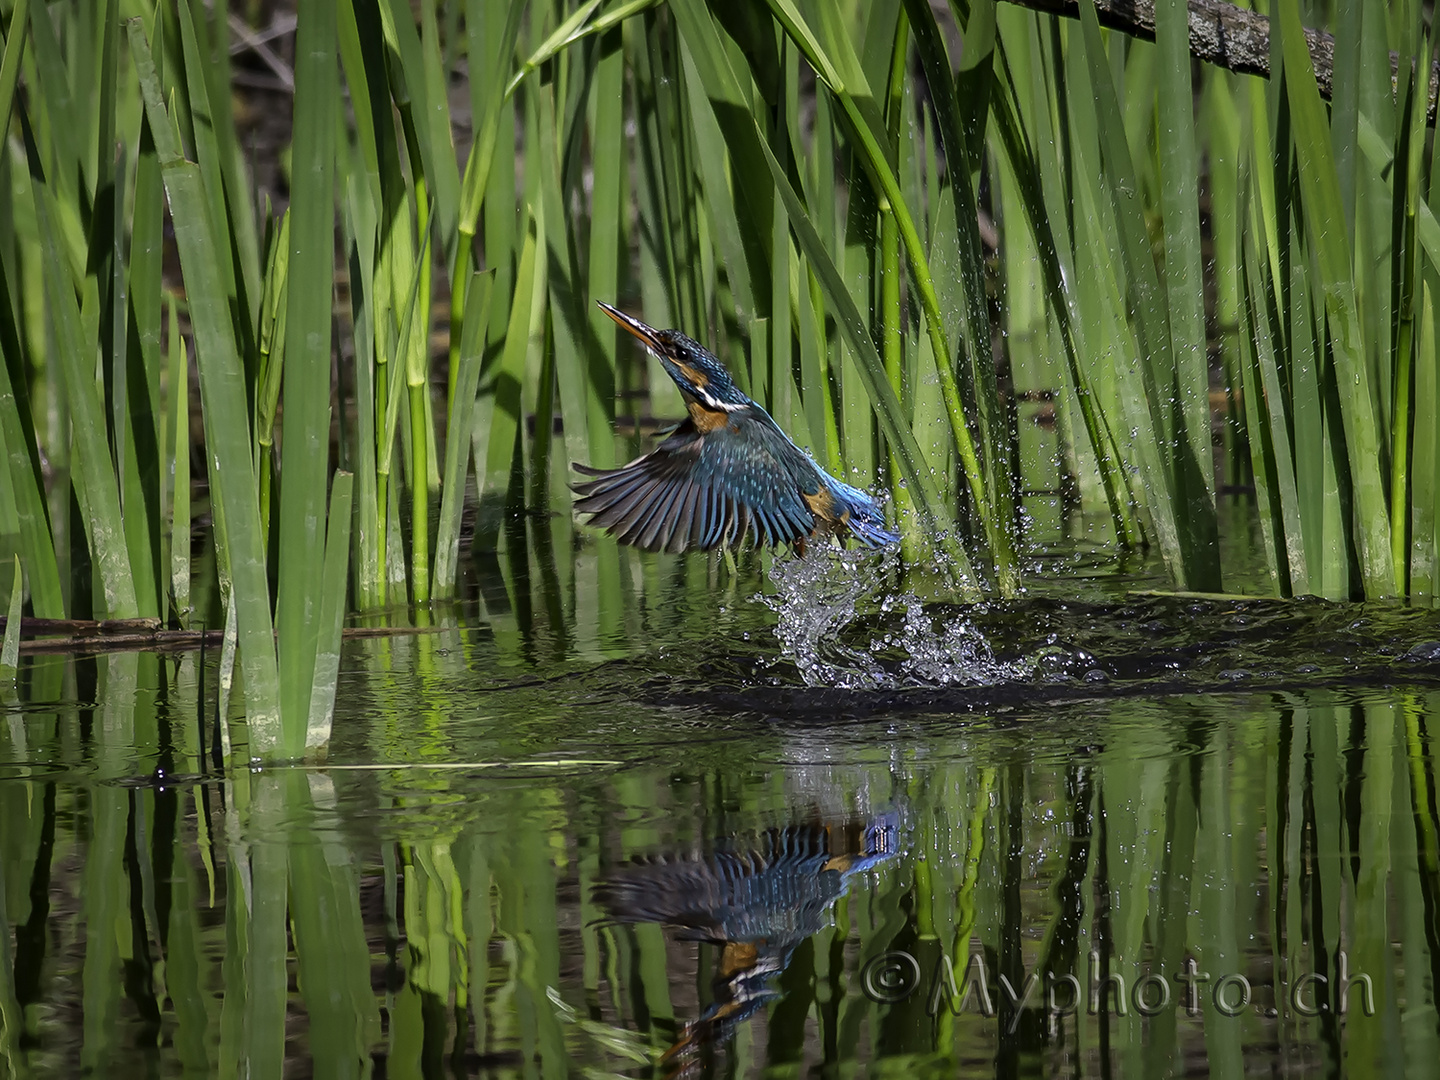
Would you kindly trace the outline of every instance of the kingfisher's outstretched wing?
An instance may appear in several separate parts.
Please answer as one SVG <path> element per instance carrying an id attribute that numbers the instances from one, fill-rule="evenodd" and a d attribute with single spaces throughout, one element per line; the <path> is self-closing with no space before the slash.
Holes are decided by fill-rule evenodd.
<path id="1" fill-rule="evenodd" d="M 657 922 L 683 929 L 682 937 L 719 942 L 762 942 L 788 950 L 826 925 L 828 908 L 847 890 L 847 878 L 895 856 L 894 839 L 884 848 L 870 843 L 874 827 L 848 822 L 830 824 L 815 822 L 768 830 L 747 844 L 732 838 L 709 853 L 640 859 L 595 884 L 595 901 L 617 922 Z"/>
<path id="2" fill-rule="evenodd" d="M 576 464 L 576 469 L 594 478 L 571 486 L 578 495 L 576 510 L 594 515 L 590 524 L 608 528 L 619 541 L 653 551 L 707 550 L 740 542 L 749 532 L 759 544 L 802 546 L 818 524 L 805 496 L 816 497 L 821 489 L 818 473 L 773 424 L 768 425 L 754 416 L 719 413 L 711 417 L 705 410 L 698 425 L 693 415 L 653 450 L 622 467 L 606 471 Z"/>

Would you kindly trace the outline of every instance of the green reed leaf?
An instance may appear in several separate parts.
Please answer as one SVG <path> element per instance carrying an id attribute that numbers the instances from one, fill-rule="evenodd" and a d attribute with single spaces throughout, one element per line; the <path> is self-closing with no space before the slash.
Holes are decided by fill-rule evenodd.
<path id="1" fill-rule="evenodd" d="M 609 151 L 625 144 L 625 57 L 622 34 L 618 31 L 601 39 L 595 64 L 593 98 L 594 118 L 590 136 L 599 152 L 592 155 L 593 176 L 586 289 L 589 299 L 606 299 L 613 303 L 619 296 L 622 267 L 622 222 L 628 211 L 624 189 L 625 155 Z M 612 394 L 616 383 L 618 326 L 595 304 L 587 304 L 588 337 L 598 344 L 605 365 L 611 373 Z M 733 224 L 733 209 L 723 196 L 710 203 L 717 217 L 729 211 L 729 223 Z M 738 244 L 734 250 L 735 258 L 744 259 Z M 685 84 L 693 99 L 694 90 L 689 79 Z"/>
<path id="2" fill-rule="evenodd" d="M 385 35 L 398 63 L 387 64 L 395 101 L 403 120 L 408 114 L 410 125 L 406 130 L 407 143 L 412 137 L 418 145 L 410 146 L 412 176 L 424 190 L 418 197 L 424 206 L 427 196 L 433 195 L 438 232 L 437 241 L 449 253 L 454 241 L 460 201 L 460 178 L 452 138 L 450 117 L 434 26 L 433 6 L 420 8 L 427 27 L 423 40 L 415 25 L 411 5 L 403 0 L 379 0 Z"/>
<path id="3" fill-rule="evenodd" d="M 279 513 L 280 558 L 275 622 L 286 756 L 295 757 L 312 744 L 302 732 L 315 715 L 312 699 L 327 586 L 329 556 L 326 551 L 326 477 L 329 473 L 332 297 L 334 258 L 334 196 L 335 140 L 340 104 L 336 58 L 335 0 L 321 0 L 310 7 L 298 28 L 290 213 L 280 233 L 284 274 L 283 450 Z M 343 532 L 348 542 L 351 477 L 346 474 Z"/>
<path id="4" fill-rule="evenodd" d="M 237 277 L 233 243 L 233 222 L 227 203 L 224 143 L 226 124 L 215 119 L 217 105 L 208 76 L 211 67 L 208 41 L 201 41 L 207 14 L 202 5 L 198 24 L 191 9 L 196 0 L 177 0 L 176 8 L 184 59 L 184 84 L 182 89 L 193 123 L 195 161 L 198 165 L 215 252 L 212 256 L 230 302 L 236 347 L 245 367 L 247 392 L 253 389 L 254 365 L 252 314 L 244 280 Z M 217 101 L 228 105 L 230 88 L 226 85 Z"/>
<path id="5" fill-rule="evenodd" d="M 337 470 L 332 481 L 327 533 L 318 589 L 319 601 L 316 613 L 316 651 L 312 667 L 311 694 L 307 710 L 304 750 L 307 754 L 324 752 L 330 741 L 337 692 L 348 574 L 352 512 L 353 474 Z"/>
<path id="6" fill-rule="evenodd" d="M 1061 173 L 1055 137 L 1048 122 L 1037 122 L 1028 136 L 1020 115 L 1019 88 L 1011 77 L 1009 64 L 1003 62 L 992 102 L 994 125 L 1015 178 L 1040 264 L 1050 314 L 1054 317 L 1065 357 L 1065 371 L 1093 453 L 1102 488 L 1118 541 L 1127 548 L 1139 544 L 1141 537 L 1112 425 L 1097 400 L 1097 390 L 1081 363 L 1078 336 L 1081 319 L 1073 289 L 1075 256 L 1068 248 L 1074 237 L 1068 226 L 1069 193 L 1062 191 L 1057 181 Z M 1043 89 L 1043 62 L 1036 59 L 1032 80 Z"/>
<path id="7" fill-rule="evenodd" d="M 1431 361 L 1416 365 L 1414 405 L 1414 442 L 1412 447 L 1411 482 L 1410 595 L 1415 598 L 1434 598 L 1440 590 L 1440 544 L 1437 540 L 1437 523 L 1440 519 L 1440 384 L 1434 359 L 1440 352 L 1440 274 L 1436 263 L 1426 262 L 1422 283 L 1422 300 L 1417 310 L 1419 355 Z"/>
<path id="8" fill-rule="evenodd" d="M 483 513 L 485 499 L 503 499 L 509 488 L 513 464 L 522 438 L 521 390 L 529 344 L 529 330 L 536 310 L 544 306 L 546 288 L 543 211 L 527 221 L 516 277 L 517 286 L 511 304 L 502 353 L 487 389 L 494 402 L 485 451 L 476 446 L 477 476 L 481 477 L 480 492 Z M 486 534 L 492 540 L 499 523 L 483 517 L 476 535 Z"/>
<path id="9" fill-rule="evenodd" d="M 960 351 L 953 352 L 929 261 L 891 163 L 894 153 L 848 36 L 835 32 L 830 43 L 837 49 L 835 62 L 806 55 L 819 74 L 846 78 L 847 83 L 838 87 L 828 84 L 839 102 L 863 166 L 895 217 L 913 283 L 924 312 L 924 325 L 932 341 L 942 393 L 963 472 L 981 518 L 1002 594 L 1009 595 L 1019 587 L 1011 526 L 1011 500 L 1008 469 L 987 478 L 970 433 L 951 357 L 957 357 L 960 366 L 965 366 L 965 338 L 956 338 Z M 968 327 L 972 340 L 988 341 L 989 321 L 979 298 L 984 296 L 983 282 L 967 277 L 966 295 L 971 314 Z M 808 50 L 813 38 L 802 24 L 792 28 L 786 21 L 787 31 Z M 957 223 L 968 205 L 963 183 L 951 183 L 957 194 Z M 935 61 L 936 49 L 922 46 L 921 56 Z M 974 219 L 960 226 L 962 247 Z M 918 37 L 922 24 L 918 9 L 912 16 Z M 1003 454 L 996 430 L 997 441 L 990 445 L 991 454 Z M 948 87 L 948 61 L 944 82 L 931 75 L 933 83 Z"/>
<path id="10" fill-rule="evenodd" d="M 207 450 L 212 459 L 213 485 L 221 542 L 227 553 L 245 689 L 252 753 L 267 757 L 282 746 L 279 687 L 255 475 L 247 413 L 235 404 L 246 400 L 244 372 L 235 340 L 230 301 L 212 232 L 200 168 L 181 156 L 178 137 L 161 97 L 160 85 L 141 22 L 133 18 L 128 24 L 129 38 L 170 206 L 196 343 Z"/>
<path id="11" fill-rule="evenodd" d="M 96 562 L 105 596 L 104 610 L 108 618 L 137 618 L 138 606 L 125 538 L 124 525 L 113 461 L 105 436 L 107 428 L 92 359 L 82 341 L 80 316 L 70 275 L 57 259 L 46 259 L 44 275 L 47 315 L 65 385 L 67 401 L 74 421 L 74 453 L 75 489 L 80 505 L 87 540 Z M 36 196 L 35 207 L 42 245 L 57 251 L 52 210 L 54 195 L 32 157 L 32 179 Z"/>
<path id="12" fill-rule="evenodd" d="M 13 678 L 19 663 L 19 648 L 24 584 L 20 559 L 17 554 L 13 559 L 13 572 L 5 631 L 0 646 L 0 679 Z"/>
<path id="13" fill-rule="evenodd" d="M 9 33 L 6 37 L 3 58 L 0 62 L 0 131 L 9 131 L 15 89 L 18 81 L 29 19 L 30 0 L 16 0 L 10 12 Z"/>
<path id="14" fill-rule="evenodd" d="M 182 628 L 189 625 L 191 576 L 190 409 L 189 357 L 185 341 L 180 331 L 173 295 L 169 303 L 170 348 L 168 417 L 166 427 L 168 433 L 166 459 L 172 463 L 170 509 L 169 576 L 174 610 Z"/>
<path id="15" fill-rule="evenodd" d="M 1212 591 L 1219 589 L 1220 574 L 1214 505 L 1204 478 L 1213 468 L 1208 436 L 1208 393 L 1203 457 L 1197 458 L 1183 404 L 1191 392 L 1183 388 L 1173 346 L 1165 292 L 1160 283 L 1145 226 L 1136 198 L 1140 189 L 1112 76 L 1107 67 L 1093 0 L 1081 7 L 1082 40 L 1095 100 L 1096 127 L 1104 176 L 1103 187 L 1117 226 L 1126 290 L 1125 308 L 1136 338 L 1145 405 L 1150 417 L 1152 448 L 1167 490 L 1152 506 L 1160 541 L 1168 562 L 1187 588 Z"/>
<path id="16" fill-rule="evenodd" d="M 935 354 L 947 361 L 939 366 L 942 396 L 955 426 L 959 400 L 950 366 L 962 371 L 962 382 L 971 388 L 979 442 L 983 450 L 984 488 L 994 503 L 986 517 L 987 533 L 1003 579 L 1009 558 L 1015 515 L 1013 449 L 1002 413 L 990 343 L 991 333 L 983 252 L 978 225 L 979 207 L 969 179 L 983 139 L 984 103 L 990 95 L 994 34 L 992 0 L 974 6 L 966 31 L 965 69 L 958 82 L 951 74 L 952 68 L 933 10 L 926 4 L 907 0 L 906 7 L 935 108 L 936 126 L 947 161 L 950 182 L 942 190 L 942 203 L 954 202 L 953 226 L 935 232 L 934 259 L 950 259 L 952 272 L 937 274 L 935 288 L 940 295 L 938 307 L 927 307 L 927 317 L 951 310 L 959 315 L 946 333 L 958 346 L 954 355 L 942 351 L 942 340 L 932 337 Z M 966 470 L 976 467 L 963 444 L 957 447 Z M 984 492 L 971 486 L 978 504 Z"/>
<path id="17" fill-rule="evenodd" d="M 0 440 L 3 444 L 9 491 L 13 495 L 18 527 L 20 551 L 30 571 L 33 610 L 38 617 L 65 618 L 65 606 L 39 458 L 39 451 L 25 382 L 28 368 L 13 318 L 10 294 L 3 263 L 0 259 L 0 354 Z"/>
<path id="18" fill-rule="evenodd" d="M 531 54 L 505 84 L 504 95 L 508 97 L 513 94 L 523 80 L 567 46 L 584 36 L 586 23 L 604 0 L 584 0 Z"/>
<path id="19" fill-rule="evenodd" d="M 467 294 L 465 318 L 465 337 L 459 348 L 460 365 L 446 429 L 446 459 L 435 547 L 435 565 L 432 595 L 439 600 L 455 595 L 461 516 L 464 502 L 477 390 L 484 353 L 484 346 L 495 275 L 493 271 L 475 273 Z"/>
<path id="20" fill-rule="evenodd" d="M 1200 172 L 1195 128 L 1189 40 L 1189 12 L 1185 0 L 1161 0 L 1156 9 L 1158 83 L 1165 88 L 1158 95 L 1160 190 L 1164 230 L 1164 291 L 1179 400 L 1175 407 L 1188 443 L 1188 455 L 1199 465 L 1194 480 L 1205 487 L 1209 502 L 1214 499 L 1208 353 L 1206 337 L 1198 189 Z"/>
<path id="21" fill-rule="evenodd" d="M 586 301 L 584 276 L 579 267 L 571 230 L 561 228 L 546 229 L 551 320 L 554 343 L 553 352 L 564 423 L 566 450 L 571 462 L 587 457 L 598 468 L 613 464 L 614 379 L 602 353 L 592 347 L 589 336 L 590 314 L 579 306 Z M 540 188 L 546 222 L 564 221 L 568 194 L 556 152 L 560 140 L 553 94 L 540 90 L 539 154 L 541 171 Z"/>
<path id="22" fill-rule="evenodd" d="M 354 334 L 355 456 L 352 463 L 355 476 L 355 594 L 357 605 L 363 609 L 382 605 L 385 590 L 380 547 L 383 532 L 378 501 L 377 450 L 375 388 L 376 367 L 375 312 L 375 256 L 376 230 L 375 209 L 370 197 L 371 186 L 356 168 L 347 176 L 343 220 L 349 240 L 349 287 Z"/>
<path id="23" fill-rule="evenodd" d="M 1280 374 L 1268 313 L 1276 309 L 1275 285 L 1266 275 L 1253 247 L 1246 244 L 1242 269 L 1243 296 L 1242 369 L 1246 379 L 1244 390 L 1257 493 L 1268 505 L 1262 504 L 1262 525 L 1271 532 L 1275 573 L 1283 594 L 1304 594 L 1310 591 L 1310 577 L 1302 528 L 1302 519 L 1290 433 L 1291 428 L 1286 399 L 1280 387 Z M 1251 228 L 1258 229 L 1259 208 L 1252 202 L 1250 209 Z"/>
<path id="24" fill-rule="evenodd" d="M 1297 0 L 1280 0 L 1278 20 L 1287 68 L 1285 82 L 1294 130 L 1299 177 L 1307 234 L 1316 257 L 1335 366 L 1335 379 L 1355 500 L 1354 529 L 1366 596 L 1376 598 L 1395 594 L 1399 586 L 1391 554 L 1389 511 L 1381 466 L 1388 460 L 1377 426 L 1377 415 L 1365 359 L 1360 313 L 1356 300 L 1350 244 L 1330 134 L 1299 16 Z"/>
<path id="25" fill-rule="evenodd" d="M 488 187 L 502 117 L 514 111 L 502 89 L 508 62 L 516 46 L 525 0 L 510 0 L 502 30 L 498 35 L 486 33 L 485 18 L 495 18 L 495 9 L 480 10 L 477 0 L 470 0 L 466 7 L 469 36 L 468 58 L 472 100 L 472 116 L 480 118 L 464 169 L 457 226 L 458 236 L 452 274 L 450 366 L 452 395 L 460 363 L 459 348 L 465 334 L 464 313 L 469 309 L 466 292 L 471 280 L 472 249 L 483 199 Z M 604 165 L 596 160 L 597 200 L 602 195 Z M 619 93 L 614 107 L 620 108 Z M 513 155 L 513 141 L 508 147 Z"/>

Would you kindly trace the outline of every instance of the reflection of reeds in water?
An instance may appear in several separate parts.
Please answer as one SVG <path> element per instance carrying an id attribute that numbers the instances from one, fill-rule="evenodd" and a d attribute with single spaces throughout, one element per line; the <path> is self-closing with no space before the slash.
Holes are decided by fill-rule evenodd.
<path id="1" fill-rule="evenodd" d="M 1440 1055 L 1432 990 L 1440 973 L 1440 862 L 1432 733 L 1440 696 L 1430 692 L 1300 693 L 1124 700 L 1035 714 L 1020 725 L 906 732 L 903 744 L 867 726 L 863 745 L 838 732 L 784 735 L 787 761 L 756 781 L 754 742 L 685 748 L 612 775 L 516 780 L 453 776 L 443 791 L 398 775 L 378 791 L 370 771 L 210 771 L 197 720 L 197 656 L 28 661 L 0 738 L 0 1075 L 278 1075 L 353 1063 L 355 1074 L 436 1075 L 450 1062 L 468 1074 L 566 1076 L 585 1068 L 632 1069 L 652 1045 L 669 1054 L 657 1072 L 684 1076 L 723 1056 L 831 1075 L 936 1061 L 946 1076 L 1050 1070 L 1122 1076 L 1241 1075 L 1257 1060 L 1280 1072 L 1323 1061 L 1361 1075 L 1419 1074 Z M 372 747 L 412 749 L 438 728 L 411 692 L 374 695 Z M 803 823 L 658 854 L 666 836 L 701 836 L 713 821 L 716 790 L 732 818 L 771 820 L 777 804 L 805 807 Z M 921 960 L 922 984 L 907 1000 L 880 1005 L 864 994 L 863 972 L 873 958 L 902 948 Z M 931 979 L 943 948 L 961 985 L 971 956 L 984 956 L 994 1016 L 952 997 L 932 1015 Z M 678 982 L 685 963 L 659 924 L 700 947 L 708 993 L 696 1004 Z M 904 818 L 832 824 L 896 786 L 903 779 Z M 1080 1014 L 1050 1018 L 1045 973 L 1078 979 Z M 1170 1006 L 1149 1018 L 1135 1007 L 1135 988 L 1152 973 L 1169 981 Z M 1216 1008 L 1216 988 L 1224 975 L 1245 976 L 1254 992 L 1237 1016 Z M 462 795 L 475 813 L 447 820 L 422 811 L 420 796 Z M 1193 1017 L 1178 973 L 1189 956 L 1208 977 Z M 425 670 L 438 687 L 442 664 L 386 649 L 386 670 Z M 1090 981 L 1124 979 L 1124 1011 L 1109 993 L 1092 1010 Z M 379 794 L 388 807 L 380 840 L 366 823 Z M 884 887 L 857 888 L 854 874 L 878 864 Z M 1000 977 L 1020 994 L 1035 975 L 1031 996 L 1013 1008 Z M 1233 978 L 1223 1001 L 1241 1000 Z"/>
<path id="2" fill-rule="evenodd" d="M 897 817 L 889 815 L 863 822 L 798 824 L 770 830 L 750 839 L 730 838 L 708 853 L 640 858 L 594 886 L 594 900 L 617 923 L 660 923 L 677 928 L 681 939 L 705 942 L 721 947 L 713 984 L 713 1001 L 699 1016 L 684 1025 L 677 1040 L 660 1058 L 667 1076 L 687 1076 L 698 1066 L 697 1053 L 730 1040 L 739 1024 L 780 994 L 772 982 L 784 971 L 796 947 L 828 925 L 831 907 L 846 893 L 851 877 L 898 855 L 899 834 Z"/>

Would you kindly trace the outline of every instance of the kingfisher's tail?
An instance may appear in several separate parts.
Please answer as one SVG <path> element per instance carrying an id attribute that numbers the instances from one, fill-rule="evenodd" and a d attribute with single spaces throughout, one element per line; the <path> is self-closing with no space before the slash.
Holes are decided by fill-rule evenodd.
<path id="1" fill-rule="evenodd" d="M 902 537 L 886 528 L 883 510 L 878 502 L 865 492 L 828 476 L 832 496 L 848 512 L 844 520 L 852 535 L 867 547 L 879 547 L 898 543 Z"/>
<path id="2" fill-rule="evenodd" d="M 848 524 L 853 535 L 868 547 L 879 547 L 898 543 L 901 539 L 900 535 L 889 530 L 881 524 L 875 524 L 871 522 L 858 519 L 853 513 Z"/>

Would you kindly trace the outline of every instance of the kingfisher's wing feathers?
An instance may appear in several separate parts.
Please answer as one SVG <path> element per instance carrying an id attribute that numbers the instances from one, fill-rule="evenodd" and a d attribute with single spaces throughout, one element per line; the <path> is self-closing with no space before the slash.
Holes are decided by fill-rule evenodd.
<path id="1" fill-rule="evenodd" d="M 701 433 L 688 419 L 654 450 L 615 470 L 600 470 L 576 464 L 576 469 L 593 478 L 571 486 L 578 495 L 576 510 L 594 515 L 590 524 L 610 529 L 619 540 L 648 550 L 678 552 L 738 542 L 750 531 L 758 542 L 796 544 L 810 535 L 817 523 L 801 492 L 815 489 L 816 483 L 791 456 L 804 457 L 768 426 L 745 418 L 735 418 L 735 427 L 728 424 Z"/>

